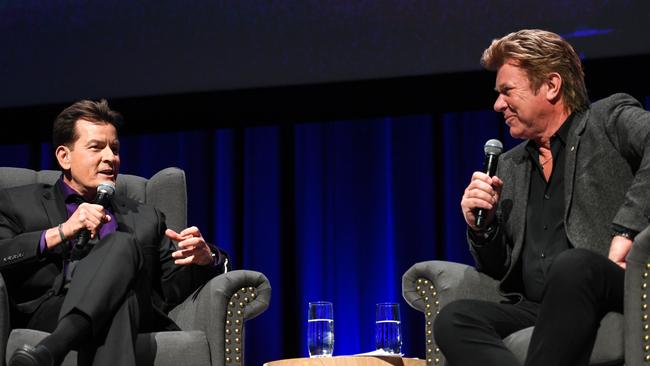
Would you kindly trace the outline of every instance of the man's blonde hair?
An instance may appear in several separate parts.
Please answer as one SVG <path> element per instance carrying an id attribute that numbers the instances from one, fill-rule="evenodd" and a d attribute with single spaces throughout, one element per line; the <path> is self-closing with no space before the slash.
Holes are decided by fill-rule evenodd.
<path id="1" fill-rule="evenodd" d="M 526 71 L 533 90 L 537 92 L 550 73 L 556 72 L 562 77 L 562 95 L 564 104 L 569 111 L 583 111 L 587 109 L 589 102 L 584 79 L 584 73 L 580 59 L 572 46 L 557 34 L 547 31 L 536 29 L 526 29 L 511 33 L 499 39 L 493 40 L 491 44 L 482 54 L 481 63 L 487 70 L 496 71 L 505 63 L 511 61 Z"/>

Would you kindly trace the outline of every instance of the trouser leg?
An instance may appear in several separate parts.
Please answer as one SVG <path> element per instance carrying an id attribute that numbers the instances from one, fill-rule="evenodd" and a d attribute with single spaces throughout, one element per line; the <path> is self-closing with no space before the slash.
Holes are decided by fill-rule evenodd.
<path id="1" fill-rule="evenodd" d="M 56 327 L 58 322 L 58 316 L 64 299 L 64 295 L 56 295 L 51 297 L 44 302 L 39 307 L 29 318 L 26 324 L 18 327 L 24 327 L 28 329 L 32 329 L 52 333 Z"/>
<path id="2" fill-rule="evenodd" d="M 137 324 L 139 319 L 138 303 L 136 295 L 131 293 L 122 304 L 113 317 L 112 321 L 101 337 L 97 337 L 92 341 L 85 344 L 81 347 L 78 353 L 78 366 L 92 365 L 95 366 L 136 365 L 136 359 L 135 348 L 138 332 Z"/>
<path id="3" fill-rule="evenodd" d="M 436 318 L 434 325 L 434 337 L 441 351 L 451 366 L 474 366 L 478 365 L 489 366 L 520 366 L 519 362 L 511 351 L 506 348 L 502 339 L 510 334 L 519 330 L 533 325 L 536 317 L 536 304 L 528 303 L 520 305 L 503 304 L 477 300 L 459 300 L 444 306 Z"/>
<path id="4" fill-rule="evenodd" d="M 86 315 L 92 320 L 93 334 L 99 334 L 112 320 L 113 315 L 126 299 L 127 295 L 137 282 L 142 263 L 142 255 L 137 244 L 131 235 L 120 232 L 114 232 L 99 242 L 77 265 L 66 295 L 59 318 L 62 318 L 75 308 Z"/>
<path id="5" fill-rule="evenodd" d="M 602 317 L 609 311 L 623 312 L 624 270 L 605 257 L 584 249 L 571 249 L 560 254 L 555 260 L 550 268 L 536 325 L 531 339 L 526 362 L 527 366 L 566 366 L 588 365 L 589 360 Z"/>
<path id="6" fill-rule="evenodd" d="M 90 317 L 93 338 L 79 347 L 79 363 L 83 365 L 135 365 L 135 343 L 141 319 L 141 314 L 151 313 L 150 304 L 150 291 L 141 273 L 143 259 L 139 247 L 131 235 L 119 232 L 115 232 L 100 241 L 77 265 L 60 313 L 60 320 L 73 311 L 78 311 Z"/>

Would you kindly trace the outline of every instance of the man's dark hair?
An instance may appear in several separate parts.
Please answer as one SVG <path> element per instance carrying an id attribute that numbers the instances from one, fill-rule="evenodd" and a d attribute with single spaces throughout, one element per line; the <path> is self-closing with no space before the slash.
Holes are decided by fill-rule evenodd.
<path id="1" fill-rule="evenodd" d="M 83 100 L 76 102 L 62 111 L 55 120 L 53 126 L 53 148 L 55 149 L 59 146 L 64 145 L 70 148 L 79 137 L 76 132 L 76 120 L 83 119 L 95 123 L 102 124 L 107 123 L 113 125 L 118 131 L 123 121 L 122 115 L 120 113 L 110 109 L 108 103 L 104 98 L 99 101 Z"/>

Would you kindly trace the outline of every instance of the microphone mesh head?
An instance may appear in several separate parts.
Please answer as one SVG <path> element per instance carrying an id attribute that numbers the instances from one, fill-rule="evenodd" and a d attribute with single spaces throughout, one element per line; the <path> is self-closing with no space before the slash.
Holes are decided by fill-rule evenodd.
<path id="1" fill-rule="evenodd" d="M 97 188 L 97 194 L 102 193 L 111 197 L 114 195 L 115 191 L 115 183 L 114 183 L 110 181 L 106 181 L 100 183 Z"/>
<path id="2" fill-rule="evenodd" d="M 487 155 L 499 155 L 502 153 L 503 149 L 503 145 L 499 140 L 495 139 L 489 139 L 484 146 L 484 153 Z"/>

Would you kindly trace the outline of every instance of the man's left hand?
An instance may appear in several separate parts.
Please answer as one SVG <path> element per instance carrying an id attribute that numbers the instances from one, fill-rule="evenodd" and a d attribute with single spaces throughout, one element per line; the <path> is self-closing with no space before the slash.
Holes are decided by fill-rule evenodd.
<path id="1" fill-rule="evenodd" d="M 626 237 L 616 235 L 612 239 L 609 252 L 608 258 L 618 265 L 624 269 L 626 269 L 626 257 L 632 247 L 633 241 Z"/>
<path id="2" fill-rule="evenodd" d="M 194 227 L 187 228 L 178 233 L 168 228 L 165 233 L 169 238 L 177 242 L 178 250 L 172 253 L 172 256 L 175 260 L 174 264 L 185 265 L 191 264 L 206 265 L 213 263 L 212 251 L 202 236 L 198 228 L 193 226 Z"/>

